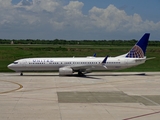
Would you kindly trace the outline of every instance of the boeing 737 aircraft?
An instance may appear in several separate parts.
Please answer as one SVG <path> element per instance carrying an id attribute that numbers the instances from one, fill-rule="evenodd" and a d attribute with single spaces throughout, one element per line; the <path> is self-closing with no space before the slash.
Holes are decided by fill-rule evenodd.
<path id="1" fill-rule="evenodd" d="M 114 57 L 107 57 L 109 56 L 103 57 L 96 57 L 96 55 L 89 57 L 77 57 L 49 58 L 28 58 L 17 60 L 12 63 L 8 65 L 8 68 L 14 71 L 19 72 L 20 72 L 20 75 L 23 75 L 23 72 L 36 71 L 55 71 L 55 70 L 59 71 L 59 75 L 73 75 L 73 73 L 78 72 L 78 75 L 82 75 L 86 73 L 88 73 L 94 70 L 118 70 L 127 68 L 131 67 L 136 66 L 145 62 L 146 60 L 146 55 L 145 57 L 146 49 L 147 47 L 150 34 L 149 33 L 145 33 L 141 39 L 137 42 L 129 52 L 123 55 L 118 56 Z"/>

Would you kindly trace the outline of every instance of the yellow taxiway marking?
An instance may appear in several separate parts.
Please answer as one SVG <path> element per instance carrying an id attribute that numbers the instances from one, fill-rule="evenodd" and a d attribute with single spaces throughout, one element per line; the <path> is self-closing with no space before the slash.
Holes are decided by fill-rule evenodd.
<path id="1" fill-rule="evenodd" d="M 20 84 L 15 82 L 10 81 L 0 80 L 1 81 L 10 83 L 18 85 L 19 87 L 15 89 L 7 91 L 1 92 L 0 93 L 1 94 L 9 93 L 22 89 L 24 87 Z"/>

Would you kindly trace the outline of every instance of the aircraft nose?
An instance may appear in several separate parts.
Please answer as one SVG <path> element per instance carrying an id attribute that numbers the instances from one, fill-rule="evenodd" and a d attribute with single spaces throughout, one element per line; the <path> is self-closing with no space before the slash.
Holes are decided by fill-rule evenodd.
<path id="1" fill-rule="evenodd" d="M 10 69 L 11 69 L 13 65 L 11 64 L 10 63 L 7 67 Z"/>

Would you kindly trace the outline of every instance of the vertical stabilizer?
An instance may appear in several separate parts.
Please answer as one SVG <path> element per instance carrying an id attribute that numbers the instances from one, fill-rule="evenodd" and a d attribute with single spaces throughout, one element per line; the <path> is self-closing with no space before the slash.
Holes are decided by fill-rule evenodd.
<path id="1" fill-rule="evenodd" d="M 146 49 L 147 47 L 150 34 L 151 33 L 145 33 L 143 36 L 133 47 L 127 54 L 126 57 L 129 58 L 141 58 L 145 57 Z"/>

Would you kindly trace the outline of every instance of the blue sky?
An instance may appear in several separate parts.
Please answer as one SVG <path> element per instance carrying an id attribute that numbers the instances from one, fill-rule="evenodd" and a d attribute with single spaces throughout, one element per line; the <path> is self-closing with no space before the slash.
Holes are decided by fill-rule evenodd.
<path id="1" fill-rule="evenodd" d="M 103 39 L 138 39 L 146 32 L 151 32 L 151 40 L 160 40 L 159 31 L 160 33 L 160 13 L 159 15 L 160 7 L 160 0 L 141 0 L 137 1 L 125 0 L 91 0 L 93 1 L 85 0 L 31 0 L 12 0 L 12 2 L 9 0 L 0 0 L 0 38 L 13 39 L 25 39 L 29 38 L 38 39 L 70 39 L 68 40 L 75 39 L 81 40 L 86 39 L 96 39 L 94 40 Z"/>

